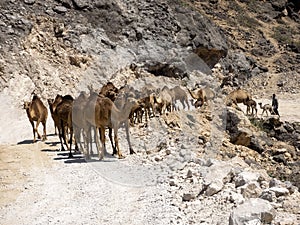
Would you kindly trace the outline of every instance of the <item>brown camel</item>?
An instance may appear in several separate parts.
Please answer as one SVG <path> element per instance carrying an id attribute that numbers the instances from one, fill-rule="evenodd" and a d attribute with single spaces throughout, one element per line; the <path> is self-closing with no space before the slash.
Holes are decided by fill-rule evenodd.
<path id="1" fill-rule="evenodd" d="M 132 148 L 130 141 L 129 132 L 129 115 L 133 105 L 136 104 L 136 101 L 132 99 L 128 99 L 128 101 L 124 101 L 124 104 L 118 109 L 111 99 L 100 95 L 98 96 L 94 96 L 89 102 L 86 108 L 91 109 L 85 113 L 85 118 L 89 123 L 94 124 L 97 129 L 98 127 L 100 131 L 100 135 L 102 146 L 100 151 L 98 151 L 100 161 L 103 157 L 106 152 L 105 141 L 105 128 L 107 127 L 113 129 L 114 133 L 114 140 L 115 144 L 113 148 L 113 154 L 116 152 L 119 158 L 123 158 L 122 154 L 119 147 L 118 136 L 118 130 L 121 123 L 125 123 L 125 129 L 128 143 L 129 147 L 130 153 L 131 154 L 135 153 Z M 92 109 L 94 105 L 94 110 Z"/>
<path id="2" fill-rule="evenodd" d="M 137 100 L 137 104 L 133 106 L 132 110 L 129 117 L 132 124 L 136 123 L 136 119 L 138 123 L 142 123 L 143 117 L 144 114 L 145 116 L 145 122 L 147 123 L 151 116 L 154 116 L 154 108 L 155 98 L 154 94 L 149 95 L 151 96 L 144 97 Z"/>
<path id="3" fill-rule="evenodd" d="M 200 88 L 195 91 L 192 91 L 188 89 L 188 91 L 190 94 L 192 98 L 196 99 L 195 107 L 199 106 L 199 107 L 203 105 L 203 104 L 208 102 L 208 100 L 212 100 L 215 96 L 215 94 L 210 88 L 206 87 L 204 88 Z"/>
<path id="4" fill-rule="evenodd" d="M 58 129 L 58 125 L 59 121 L 58 117 L 55 111 L 55 110 L 57 106 L 62 100 L 62 96 L 58 94 L 55 99 L 48 99 L 48 103 L 52 119 L 53 119 L 54 123 L 55 130 L 55 134 L 57 134 L 56 130 Z"/>
<path id="5" fill-rule="evenodd" d="M 116 88 L 112 82 L 108 82 L 108 83 L 104 85 L 101 89 L 99 93 L 100 94 L 111 99 L 113 101 L 115 101 L 116 97 L 117 97 L 119 90 L 117 87 Z"/>
<path id="6" fill-rule="evenodd" d="M 66 95 L 62 97 L 62 101 L 58 104 L 55 110 L 55 112 L 58 117 L 59 121 L 57 125 L 59 133 L 59 135 L 61 146 L 61 150 L 64 151 L 63 142 L 66 144 L 69 151 L 69 158 L 73 157 L 71 150 L 72 145 L 73 133 L 72 114 L 73 101 L 74 101 L 73 97 L 69 95 Z M 70 146 L 67 145 L 66 136 L 67 131 L 69 128 L 70 136 L 69 143 L 70 141 Z M 78 148 L 78 147 L 75 140 L 75 149 L 77 152 Z"/>
<path id="7" fill-rule="evenodd" d="M 131 111 L 129 115 L 129 118 L 130 122 L 132 125 L 136 123 L 142 123 L 142 118 L 145 112 L 145 119 L 147 123 L 147 116 L 146 107 L 144 102 L 145 98 L 143 98 L 138 100 L 136 105 L 132 107 Z"/>
<path id="8" fill-rule="evenodd" d="M 31 102 L 24 102 L 24 109 L 26 109 L 26 112 L 33 129 L 33 133 L 34 137 L 33 142 L 36 142 L 36 137 L 35 133 L 37 133 L 39 139 L 41 139 L 41 136 L 38 131 L 38 127 L 41 122 L 43 126 L 43 135 L 42 140 L 46 140 L 47 139 L 46 132 L 46 123 L 48 115 L 48 113 L 47 109 L 43 103 L 38 96 L 34 94 Z M 36 126 L 34 126 L 34 121 L 36 121 Z"/>
<path id="9" fill-rule="evenodd" d="M 251 115 L 253 115 L 257 116 L 257 104 L 255 100 L 251 99 L 248 100 L 244 103 L 247 107 L 246 114 L 249 115 L 250 113 L 250 109 L 251 111 Z"/>
<path id="10" fill-rule="evenodd" d="M 240 89 L 235 90 L 228 94 L 226 101 L 226 105 L 233 105 L 237 106 L 238 103 L 244 103 L 246 106 L 246 102 L 250 100 L 251 99 L 251 95 L 246 91 L 242 89 L 238 88 Z"/>
<path id="11" fill-rule="evenodd" d="M 55 100 L 56 99 L 50 99 L 46 100 L 48 101 L 49 108 L 53 122 L 54 122 L 55 135 L 57 135 L 57 126 L 55 120 L 56 120 L 53 108 L 54 108 L 53 105 L 53 104 Z"/>

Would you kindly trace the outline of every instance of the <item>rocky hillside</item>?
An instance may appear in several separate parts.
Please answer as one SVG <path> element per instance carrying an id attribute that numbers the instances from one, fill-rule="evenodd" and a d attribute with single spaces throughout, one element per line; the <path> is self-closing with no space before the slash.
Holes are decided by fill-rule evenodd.
<path id="1" fill-rule="evenodd" d="M 228 49 L 226 39 L 221 30 L 209 20 L 190 8 L 184 7 L 181 2 L 170 4 L 166 2 L 151 1 L 147 2 L 125 1 L 67 1 L 22 1 L 17 3 L 13 1 L 1 1 L 1 8 L 1 84 L 2 88 L 14 89 L 20 91 L 26 86 L 21 96 L 28 96 L 27 89 L 35 90 L 45 98 L 58 91 L 80 89 L 84 89 L 78 84 L 84 82 L 83 86 L 92 83 L 99 85 L 110 79 L 115 72 L 133 63 L 138 64 L 147 69 L 153 74 L 171 76 L 178 78 L 183 78 L 187 76 L 187 72 L 196 69 L 210 74 L 210 69 L 218 62 L 220 58 L 226 56 Z M 21 77 L 25 81 L 21 88 L 17 83 Z M 176 74 L 172 68 L 176 68 Z"/>

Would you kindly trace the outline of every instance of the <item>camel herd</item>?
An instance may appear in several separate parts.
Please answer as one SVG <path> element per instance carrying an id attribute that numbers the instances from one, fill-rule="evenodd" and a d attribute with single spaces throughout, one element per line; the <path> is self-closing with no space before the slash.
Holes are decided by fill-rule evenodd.
<path id="1" fill-rule="evenodd" d="M 208 88 L 199 88 L 195 90 L 185 90 L 179 86 L 171 88 L 166 86 L 161 89 L 156 89 L 151 85 L 145 86 L 140 92 L 126 85 L 118 89 L 112 82 L 109 82 L 98 91 L 95 91 L 92 86 L 88 87 L 89 93 L 82 91 L 75 100 L 71 95 L 58 95 L 53 99 L 48 99 L 48 103 L 55 129 L 55 135 L 58 132 L 61 148 L 61 150 L 65 150 L 64 146 L 66 146 L 69 152 L 69 157 L 73 157 L 72 150 L 72 144 L 75 144 L 75 152 L 81 150 L 84 154 L 86 158 L 90 158 L 93 153 L 92 148 L 92 140 L 94 139 L 100 161 L 107 153 L 105 136 L 105 131 L 108 130 L 108 134 L 113 151 L 113 155 L 117 154 L 119 159 L 123 157 L 119 144 L 118 130 L 123 124 L 125 129 L 130 155 L 135 153 L 131 145 L 129 129 L 130 125 L 137 123 L 146 122 L 152 117 L 174 111 L 179 109 L 175 102 L 179 101 L 184 109 L 190 109 L 187 93 L 196 101 L 191 101 L 195 108 L 200 107 L 207 103 L 215 97 L 214 91 Z M 34 93 L 31 102 L 24 102 L 24 109 L 26 109 L 27 115 L 32 126 L 34 138 L 32 142 L 36 142 L 36 132 L 39 139 L 45 140 L 47 138 L 46 131 L 46 122 L 48 114 L 48 110 L 39 97 Z M 238 103 L 242 103 L 247 106 L 246 114 L 257 115 L 257 105 L 248 92 L 240 88 L 229 93 L 226 99 L 226 105 L 236 107 Z M 258 104 L 268 116 L 267 110 L 271 113 L 269 105 Z M 44 130 L 43 137 L 38 133 L 39 123 L 42 123 Z M 36 125 L 33 124 L 36 120 Z"/>

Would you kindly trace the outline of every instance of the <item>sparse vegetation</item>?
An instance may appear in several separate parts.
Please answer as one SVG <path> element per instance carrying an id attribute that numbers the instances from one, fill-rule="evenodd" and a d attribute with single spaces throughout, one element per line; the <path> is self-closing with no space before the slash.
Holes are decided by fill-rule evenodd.
<path id="1" fill-rule="evenodd" d="M 247 15 L 243 14 L 239 14 L 237 17 L 238 23 L 241 26 L 247 28 L 254 29 L 260 25 L 258 21 L 254 18 L 252 18 Z"/>
<path id="2" fill-rule="evenodd" d="M 294 32 L 290 27 L 282 26 L 278 26 L 273 29 L 273 33 L 272 37 L 277 40 L 280 44 L 291 44 L 293 41 L 293 36 L 292 36 Z"/>

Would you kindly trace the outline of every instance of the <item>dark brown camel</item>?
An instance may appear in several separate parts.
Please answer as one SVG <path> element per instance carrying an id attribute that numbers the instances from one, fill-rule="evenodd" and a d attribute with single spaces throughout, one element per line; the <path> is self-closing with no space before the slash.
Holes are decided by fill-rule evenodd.
<path id="1" fill-rule="evenodd" d="M 56 99 L 48 99 L 48 103 L 51 114 L 51 116 L 54 122 L 55 132 L 55 134 L 57 134 L 56 130 L 58 129 L 58 125 L 59 121 L 58 117 L 55 111 L 55 110 L 57 106 L 62 100 L 62 95 L 59 95 L 59 94 L 54 98 Z"/>
<path id="2" fill-rule="evenodd" d="M 46 140 L 47 139 L 46 132 L 46 121 L 48 116 L 48 112 L 47 109 L 43 103 L 37 95 L 34 95 L 31 102 L 24 102 L 24 109 L 26 109 L 26 112 L 33 129 L 33 133 L 34 137 L 33 142 L 36 142 L 36 137 L 35 133 L 37 133 L 39 139 L 41 139 L 41 136 L 38 131 L 38 127 L 41 122 L 43 126 L 43 135 L 42 140 Z M 34 126 L 34 121 L 36 121 L 36 126 Z"/>
<path id="3" fill-rule="evenodd" d="M 62 101 L 58 104 L 55 110 L 55 112 L 58 117 L 59 122 L 58 122 L 57 126 L 59 131 L 59 135 L 61 146 L 61 150 L 64 151 L 63 142 L 66 144 L 69 151 L 69 157 L 73 157 L 71 150 L 72 145 L 73 133 L 72 114 L 73 101 L 74 101 L 73 97 L 69 95 L 66 95 L 62 97 Z M 67 145 L 66 136 L 67 131 L 69 128 L 70 136 L 69 143 L 70 141 L 70 146 Z M 75 149 L 77 152 L 78 148 L 78 147 L 75 140 Z"/>
<path id="4" fill-rule="evenodd" d="M 120 89 L 116 88 L 112 82 L 109 82 L 103 86 L 100 91 L 99 94 L 109 98 L 113 101 L 115 101 L 116 97 L 117 97 L 119 90 Z"/>

